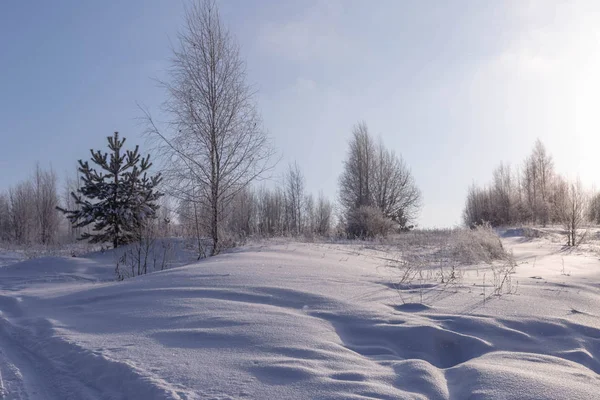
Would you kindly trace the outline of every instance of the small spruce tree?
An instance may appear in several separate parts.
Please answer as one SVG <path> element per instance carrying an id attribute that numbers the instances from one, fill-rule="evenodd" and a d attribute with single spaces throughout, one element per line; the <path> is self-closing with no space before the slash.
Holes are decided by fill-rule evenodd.
<path id="1" fill-rule="evenodd" d="M 83 233 L 79 239 L 88 240 L 92 243 L 112 242 L 114 248 L 138 239 L 139 228 L 149 220 L 155 218 L 159 207 L 157 200 L 163 195 L 155 189 L 162 179 L 160 173 L 148 177 L 148 171 L 152 164 L 149 160 L 149 155 L 144 158 L 140 156 L 138 145 L 133 151 L 129 150 L 121 151 L 126 138 L 119 139 L 118 131 L 111 137 L 107 137 L 111 154 L 91 150 L 91 161 L 99 167 L 99 171 L 91 167 L 88 161 L 78 160 L 83 185 L 76 192 L 70 192 L 78 209 L 74 210 L 58 209 L 64 213 L 75 228 L 81 228 L 93 223 L 93 233 Z"/>

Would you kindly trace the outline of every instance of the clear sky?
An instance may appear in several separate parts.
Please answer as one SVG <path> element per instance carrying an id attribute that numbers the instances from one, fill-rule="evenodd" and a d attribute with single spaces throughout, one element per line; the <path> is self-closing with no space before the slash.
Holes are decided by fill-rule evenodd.
<path id="1" fill-rule="evenodd" d="M 306 176 L 308 190 L 316 194 L 320 190 L 333 199 L 353 124 L 364 119 L 372 133 L 405 158 L 422 190 L 425 205 L 419 222 L 421 226 L 449 226 L 459 223 L 466 190 L 472 182 L 486 183 L 498 162 L 520 163 L 539 136 L 553 155 L 558 171 L 598 187 L 600 174 L 600 1 L 430 1 L 272 0 L 260 1 L 220 0 L 222 18 L 237 37 L 248 68 L 248 79 L 258 89 L 258 103 L 266 126 L 284 157 L 277 172 L 283 171 L 289 161 L 297 160 Z M 145 104 L 157 117 L 164 94 L 153 79 L 164 78 L 176 32 L 181 27 L 184 2 L 171 0 L 86 1 L 63 0 L 52 2 L 4 1 L 0 8 L 0 191 L 30 175 L 36 160 L 63 175 L 75 168 L 77 158 L 87 158 L 89 148 L 105 147 L 105 137 L 118 129 L 130 142 L 143 144 L 138 103 Z"/>

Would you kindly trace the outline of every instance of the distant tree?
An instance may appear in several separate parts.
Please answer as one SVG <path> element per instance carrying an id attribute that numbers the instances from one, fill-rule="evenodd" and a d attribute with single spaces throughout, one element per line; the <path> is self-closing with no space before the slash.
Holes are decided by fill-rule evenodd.
<path id="1" fill-rule="evenodd" d="M 10 203 L 7 195 L 3 193 L 0 193 L 0 242 L 9 242 L 11 239 L 11 222 Z"/>
<path id="2" fill-rule="evenodd" d="M 564 179 L 559 175 L 555 174 L 551 155 L 546 150 L 542 142 L 538 138 L 531 153 L 525 160 L 522 168 L 513 173 L 508 165 L 501 163 L 493 172 L 491 185 L 487 186 L 472 186 L 468 191 L 463 216 L 464 223 L 469 226 L 474 226 L 487 222 L 494 226 L 528 223 L 545 225 L 549 223 L 562 223 L 566 192 Z"/>
<path id="3" fill-rule="evenodd" d="M 228 222 L 227 226 L 230 233 L 244 238 L 249 236 L 256 232 L 257 206 L 257 196 L 250 186 L 238 192 L 231 204 L 231 210 L 228 216 Z"/>
<path id="4" fill-rule="evenodd" d="M 594 223 L 600 225 L 600 193 L 596 193 L 592 198 L 589 205 L 587 217 L 589 221 Z"/>
<path id="5" fill-rule="evenodd" d="M 10 221 L 13 239 L 19 244 L 25 244 L 34 242 L 35 222 L 35 192 L 33 186 L 29 180 L 18 183 L 15 187 L 9 189 L 10 215 Z"/>
<path id="6" fill-rule="evenodd" d="M 587 197 L 580 180 L 578 179 L 577 181 L 568 183 L 564 186 L 565 194 L 562 198 L 565 203 L 560 206 L 562 223 L 567 235 L 567 246 L 576 246 L 578 243 L 577 233 L 585 221 L 585 215 L 587 203 Z"/>
<path id="7" fill-rule="evenodd" d="M 361 122 L 354 126 L 349 146 L 348 154 L 343 166 L 343 171 L 339 181 L 340 191 L 340 201 L 345 210 L 352 210 L 364 206 L 369 206 L 373 204 L 373 198 L 371 190 L 371 179 L 374 174 L 375 167 L 374 163 L 375 159 L 375 145 L 373 140 L 369 133 L 365 122 Z"/>
<path id="8" fill-rule="evenodd" d="M 512 177 L 510 166 L 502 163 L 493 171 L 493 183 L 492 190 L 493 200 L 495 204 L 495 214 L 497 220 L 496 225 L 507 225 L 513 223 L 513 214 L 514 200 Z"/>
<path id="9" fill-rule="evenodd" d="M 554 173 L 554 169 L 552 157 L 547 152 L 545 147 L 541 141 L 537 139 L 531 154 L 525 161 L 522 180 L 533 223 L 540 223 L 545 226 L 550 220 L 550 211 L 552 206 L 550 205 L 551 187 Z"/>
<path id="10" fill-rule="evenodd" d="M 373 206 L 362 206 L 348 212 L 346 218 L 346 229 L 347 235 L 351 238 L 373 238 L 379 236 L 386 236 L 393 228 L 393 222 L 388 218 L 384 216 L 380 209 Z"/>
<path id="11" fill-rule="evenodd" d="M 400 228 L 407 228 L 411 222 L 415 220 L 421 207 L 422 195 L 415 182 L 413 175 L 401 157 L 386 148 L 381 141 L 377 145 L 371 136 L 365 123 L 361 122 L 354 127 L 352 137 L 349 143 L 349 149 L 339 181 L 340 202 L 346 214 L 363 207 L 376 207 L 384 217 L 393 220 Z M 355 213 L 353 217 L 359 215 L 362 219 L 366 215 L 376 215 L 365 208 L 362 213 Z"/>
<path id="12" fill-rule="evenodd" d="M 159 207 L 157 215 L 157 234 L 162 237 L 168 237 L 172 234 L 171 230 L 175 217 L 175 213 L 172 207 L 171 199 L 167 196 L 162 196 L 159 200 Z"/>
<path id="13" fill-rule="evenodd" d="M 303 214 L 305 207 L 305 180 L 296 161 L 295 163 L 289 165 L 288 170 L 285 176 L 285 189 L 286 209 L 288 214 L 289 230 L 292 235 L 297 236 L 302 232 L 302 228 L 304 215 Z"/>
<path id="14" fill-rule="evenodd" d="M 62 191 L 61 206 L 63 209 L 76 211 L 80 209 L 80 206 L 76 203 L 74 198 L 70 193 L 78 192 L 81 187 L 81 179 L 78 167 L 73 170 L 73 175 L 67 175 L 65 179 Z M 67 220 L 68 237 L 70 241 L 75 241 L 81 234 L 82 228 L 77 228 Z"/>
<path id="15" fill-rule="evenodd" d="M 373 196 L 373 204 L 387 217 L 393 220 L 402 228 L 408 227 L 409 223 L 415 220 L 421 207 L 421 193 L 414 180 L 414 177 L 402 158 L 391 151 L 385 148 L 384 144 L 380 141 L 376 148 L 374 160 L 374 172 L 371 181 L 371 189 Z"/>
<path id="16" fill-rule="evenodd" d="M 174 51 L 169 83 L 164 84 L 169 96 L 164 109 L 171 118 L 166 130 L 158 127 L 146 111 L 150 135 L 158 140 L 160 153 L 165 156 L 163 170 L 171 194 L 182 200 L 190 201 L 207 210 L 209 215 L 200 221 L 212 240 L 212 255 L 219 254 L 221 247 L 222 226 L 235 195 L 275 165 L 272 161 L 274 150 L 264 129 L 255 104 L 253 89 L 246 83 L 245 65 L 240 55 L 239 48 L 228 30 L 222 23 L 215 0 L 204 0 L 192 4 L 186 13 L 185 27 L 178 37 L 178 48 Z"/>
<path id="17" fill-rule="evenodd" d="M 258 210 L 257 214 L 258 224 L 258 233 L 262 236 L 272 236 L 283 235 L 286 231 L 285 217 L 286 209 L 285 205 L 286 203 L 285 197 L 283 191 L 278 187 L 274 188 L 276 189 L 270 190 L 263 188 L 258 192 L 257 196 Z"/>
<path id="18" fill-rule="evenodd" d="M 322 193 L 320 193 L 317 201 L 314 214 L 315 222 L 315 233 L 316 233 L 322 236 L 326 236 L 330 234 L 331 229 L 333 214 L 333 207 L 330 201 L 326 199 Z"/>
<path id="19" fill-rule="evenodd" d="M 148 171 L 151 166 L 148 156 L 141 158 L 138 146 L 132 151 L 122 149 L 125 139 L 120 139 L 116 131 L 113 136 L 108 138 L 108 146 L 111 152 L 109 158 L 107 153 L 91 150 L 91 161 L 98 166 L 99 170 L 91 167 L 88 161 L 79 160 L 79 170 L 81 174 L 82 186 L 71 194 L 78 208 L 73 210 L 60 209 L 75 227 L 84 227 L 93 223 L 93 233 L 84 232 L 80 239 L 88 239 L 93 243 L 112 242 L 114 248 L 136 240 L 142 226 L 146 221 L 155 217 L 158 207 L 157 200 L 163 195 L 155 189 L 161 180 L 161 175 L 148 176 Z"/>
<path id="20" fill-rule="evenodd" d="M 466 201 L 465 202 L 465 206 L 463 210 L 463 221 L 464 225 L 472 228 L 479 224 L 483 223 L 482 216 L 482 211 L 479 200 L 480 196 L 480 189 L 474 184 L 468 188 Z"/>
<path id="21" fill-rule="evenodd" d="M 42 170 L 38 164 L 35 169 L 33 180 L 33 185 L 35 196 L 35 216 L 37 228 L 38 241 L 42 244 L 49 244 L 55 241 L 58 230 L 59 222 L 59 216 L 56 208 L 59 203 L 57 187 L 57 180 L 56 175 L 53 170 Z"/>
<path id="22" fill-rule="evenodd" d="M 316 231 L 315 226 L 315 203 L 313 195 L 309 193 L 304 196 L 303 203 L 303 212 L 302 225 L 301 230 L 306 234 L 312 235 Z"/>
<path id="23" fill-rule="evenodd" d="M 472 185 L 468 190 L 467 198 L 463 214 L 463 221 L 466 226 L 473 228 L 488 223 L 494 226 L 499 225 L 499 221 L 496 201 L 499 197 L 496 197 L 493 189 L 486 187 L 479 187 L 476 185 Z"/>

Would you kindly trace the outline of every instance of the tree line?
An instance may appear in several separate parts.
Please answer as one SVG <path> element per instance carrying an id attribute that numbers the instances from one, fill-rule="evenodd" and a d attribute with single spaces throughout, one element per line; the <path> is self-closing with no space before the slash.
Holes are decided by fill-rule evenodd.
<path id="1" fill-rule="evenodd" d="M 10 188 L 4 193 L 0 192 L 0 241 L 17 243 L 23 245 L 34 243 L 38 243 L 46 245 L 56 243 L 59 239 L 59 229 L 61 225 L 61 220 L 55 208 L 59 201 L 56 173 L 51 169 L 43 170 L 38 163 L 31 177 Z"/>
<path id="2" fill-rule="evenodd" d="M 593 201 L 589 203 L 589 196 L 579 179 L 570 180 L 555 172 L 553 158 L 538 138 L 532 151 L 518 169 L 502 163 L 493 170 L 491 183 L 481 186 L 473 184 L 468 190 L 463 215 L 464 224 L 470 227 L 488 223 L 494 226 L 503 226 L 528 224 L 545 226 L 549 224 L 562 225 L 568 233 L 568 245 L 575 245 L 577 241 L 577 231 L 586 220 L 600 223 L 600 194 L 595 196 Z"/>
<path id="3" fill-rule="evenodd" d="M 223 211 L 223 221 L 219 228 L 227 242 L 252 236 L 267 237 L 285 236 L 296 237 L 300 236 L 311 237 L 315 235 L 322 236 L 329 236 L 332 232 L 334 220 L 334 204 L 321 193 L 316 198 L 305 190 L 305 179 L 297 163 L 292 163 L 281 179 L 273 187 L 259 186 L 248 186 L 238 191 L 229 204 L 227 210 Z M 179 201 L 177 213 L 189 237 L 199 230 L 207 233 L 206 225 L 210 221 L 209 210 L 201 208 L 198 202 L 187 200 Z"/>

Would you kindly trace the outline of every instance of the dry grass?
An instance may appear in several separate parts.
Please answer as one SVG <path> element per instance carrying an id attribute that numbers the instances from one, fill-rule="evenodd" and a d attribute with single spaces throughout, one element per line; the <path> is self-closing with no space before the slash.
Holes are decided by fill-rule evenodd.
<path id="1" fill-rule="evenodd" d="M 474 264 L 482 262 L 491 263 L 496 260 L 507 260 L 508 254 L 504 248 L 500 239 L 496 232 L 489 226 L 485 225 L 472 229 L 461 229 L 453 231 L 449 242 L 451 258 L 463 264 Z"/>

